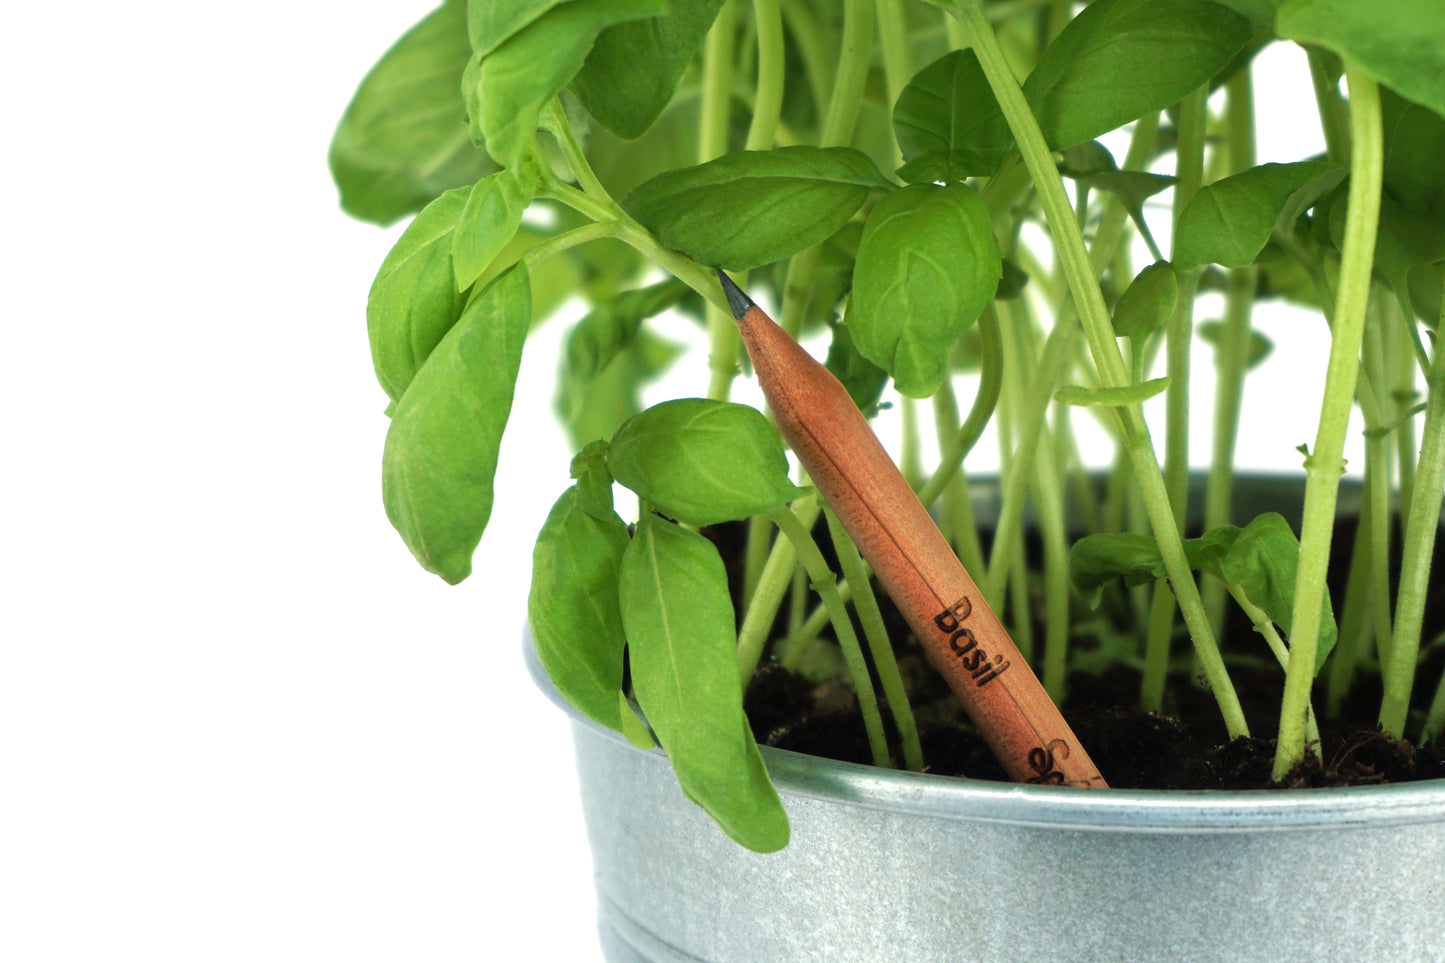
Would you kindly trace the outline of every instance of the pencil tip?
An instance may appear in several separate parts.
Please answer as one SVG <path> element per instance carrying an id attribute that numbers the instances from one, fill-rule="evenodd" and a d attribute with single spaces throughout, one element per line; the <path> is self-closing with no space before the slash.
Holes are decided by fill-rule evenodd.
<path id="1" fill-rule="evenodd" d="M 736 320 L 740 320 L 754 303 L 722 270 L 718 268 L 717 273 L 728 302 Z"/>

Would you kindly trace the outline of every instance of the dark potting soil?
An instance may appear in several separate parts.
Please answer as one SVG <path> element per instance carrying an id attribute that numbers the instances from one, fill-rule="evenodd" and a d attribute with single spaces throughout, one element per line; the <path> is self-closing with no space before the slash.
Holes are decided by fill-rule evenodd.
<path id="1" fill-rule="evenodd" d="M 1360 674 L 1337 718 L 1324 718 L 1322 683 L 1315 690 L 1321 737 L 1319 750 L 1278 783 L 1270 778 L 1284 675 L 1244 617 L 1235 615 L 1220 641 L 1253 736 L 1229 741 L 1214 697 L 1184 670 L 1172 676 L 1162 713 L 1143 712 L 1138 708 L 1139 672 L 1117 663 L 1099 675 L 1075 673 L 1068 679 L 1061 711 L 1111 787 L 1157 789 L 1268 789 L 1359 785 L 1445 778 L 1445 754 L 1438 745 L 1418 747 L 1378 732 L 1375 725 L 1381 690 L 1377 675 Z M 871 757 L 855 694 L 841 677 L 812 682 L 772 661 L 761 664 L 745 696 L 745 707 L 758 743 L 833 759 L 869 764 Z M 918 723 L 926 772 L 1006 782 L 1007 776 L 884 592 L 877 593 Z M 1445 666 L 1445 646 L 1426 650 L 1414 691 L 1415 707 L 1423 711 Z M 724 527 L 708 533 L 719 545 L 737 585 L 740 530 Z M 1445 599 L 1435 598 L 1429 605 L 1422 645 L 1437 637 L 1445 627 Z M 1344 572 L 1354 532 L 1341 525 L 1331 573 Z M 896 764 L 902 764 L 899 743 L 885 702 L 882 713 Z M 1187 654 L 1188 642 L 1176 638 L 1175 655 Z M 1437 543 L 1435 570 L 1445 564 L 1445 553 Z M 1331 586 L 1337 613 L 1343 593 Z"/>

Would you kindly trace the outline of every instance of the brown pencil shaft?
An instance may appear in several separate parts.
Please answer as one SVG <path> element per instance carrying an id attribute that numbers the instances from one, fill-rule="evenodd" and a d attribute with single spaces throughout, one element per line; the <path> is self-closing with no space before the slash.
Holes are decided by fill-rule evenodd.
<path id="1" fill-rule="evenodd" d="M 1100 787 L 1107 785 L 965 570 L 843 386 L 754 304 L 738 320 L 743 339 L 780 430 L 920 640 L 1009 775 L 1014 781 Z"/>

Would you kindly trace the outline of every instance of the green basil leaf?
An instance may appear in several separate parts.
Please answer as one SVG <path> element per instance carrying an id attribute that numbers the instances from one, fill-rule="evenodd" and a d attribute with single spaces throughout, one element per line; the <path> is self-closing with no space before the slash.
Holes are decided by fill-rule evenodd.
<path id="1" fill-rule="evenodd" d="M 668 0 L 668 15 L 615 25 L 600 33 L 580 72 L 575 77 L 570 88 L 590 114 L 612 133 L 629 140 L 638 138 L 650 128 L 671 100 L 684 71 L 713 22 L 724 0 Z"/>
<path id="2" fill-rule="evenodd" d="M 1060 151 L 1100 136 L 1148 113 L 1168 107 L 1211 80 L 1252 38 L 1255 26 L 1244 16 L 1205 0 L 1095 0 L 1074 17 L 1043 53 L 1023 89 L 1050 147 Z"/>
<path id="3" fill-rule="evenodd" d="M 1417 213 L 1439 216 L 1445 215 L 1445 116 L 1404 99 L 1388 88 L 1382 88 L 1380 92 L 1384 146 L 1384 165 L 1383 178 L 1385 192 L 1407 210 Z"/>
<path id="4" fill-rule="evenodd" d="M 457 188 L 434 200 L 412 221 L 385 258 L 370 288 L 367 305 L 368 335 L 377 378 L 391 399 L 399 399 L 427 357 L 461 316 L 465 301 L 455 284 L 451 250 L 451 236 L 465 206 L 469 191 Z"/>
<path id="5" fill-rule="evenodd" d="M 1104 388 L 1092 388 L 1076 385 L 1061 386 L 1054 394 L 1054 400 L 1068 405 L 1088 407 L 1093 406 L 1120 407 L 1141 403 L 1165 391 L 1170 383 L 1168 376 L 1130 385 Z"/>
<path id="6" fill-rule="evenodd" d="M 479 57 L 484 56 L 552 8 L 566 0 L 466 0 L 466 22 L 471 48 Z"/>
<path id="7" fill-rule="evenodd" d="M 618 732 L 623 728 L 621 695 L 626 641 L 618 599 L 620 566 L 629 540 L 625 523 L 614 512 L 604 519 L 582 507 L 578 487 L 571 487 L 558 499 L 539 532 L 533 555 L 533 571 L 528 601 L 528 617 L 540 661 L 555 686 L 567 701 L 592 720 Z"/>
<path id="8" fill-rule="evenodd" d="M 533 198 L 538 179 L 536 164 L 524 160 L 518 168 L 499 171 L 477 182 L 471 190 L 452 236 L 450 249 L 457 289 L 464 290 L 472 285 L 513 238 L 520 226 L 523 214 Z"/>
<path id="9" fill-rule="evenodd" d="M 909 181 L 960 181 L 970 176 L 990 174 L 1012 142 L 1010 131 L 973 50 L 959 50 L 945 55 L 919 71 L 899 95 L 892 114 L 894 133 L 906 164 L 899 175 Z"/>
<path id="10" fill-rule="evenodd" d="M 578 507 L 601 520 L 607 520 L 614 514 L 612 493 L 613 479 L 607 464 L 608 442 L 600 439 L 586 445 L 575 455 L 570 464 L 569 473 L 576 482 Z"/>
<path id="11" fill-rule="evenodd" d="M 482 56 L 478 69 L 469 71 L 463 82 L 471 123 L 483 141 L 489 154 L 504 168 L 516 166 L 536 131 L 542 108 L 575 77 L 600 31 L 615 24 L 665 13 L 665 0 L 570 0 L 546 11 Z"/>
<path id="12" fill-rule="evenodd" d="M 1184 269 L 1214 262 L 1229 267 L 1243 267 L 1252 264 L 1264 247 L 1292 196 L 1323 177 L 1331 176 L 1338 168 L 1329 162 L 1312 161 L 1288 164 L 1267 164 L 1258 166 L 1207 185 L 1198 192 L 1181 214 L 1176 234 L 1179 239 L 1173 262 Z"/>
<path id="13" fill-rule="evenodd" d="M 828 238 L 842 227 L 862 205 L 872 190 L 891 186 L 867 156 L 853 149 L 794 146 L 770 151 L 737 151 L 698 166 L 663 173 L 638 186 L 621 200 L 622 208 L 659 236 L 665 245 L 705 264 L 741 271 L 789 257 Z"/>
<path id="14" fill-rule="evenodd" d="M 788 467 L 781 439 L 773 425 L 759 411 L 745 405 L 702 399 L 680 399 L 653 406 L 625 422 L 612 438 L 608 464 L 615 478 L 669 516 L 690 525 L 703 526 L 779 509 L 803 493 L 788 480 Z"/>
<path id="15" fill-rule="evenodd" d="M 640 707 L 672 763 L 683 792 L 712 816 L 731 839 L 756 852 L 773 852 L 786 845 L 789 834 L 788 819 L 767 773 L 743 710 L 743 693 L 737 665 L 735 619 L 723 563 L 713 545 L 704 537 L 649 514 L 641 522 L 623 557 L 619 589 L 634 691 Z"/>
<path id="16" fill-rule="evenodd" d="M 1142 350 L 1143 344 L 1174 312 L 1178 297 L 1178 286 L 1176 273 L 1168 261 L 1159 261 L 1148 266 L 1139 273 L 1120 297 L 1115 307 L 1113 321 L 1115 336 L 1129 338 L 1134 342 L 1135 351 Z"/>
<path id="17" fill-rule="evenodd" d="M 383 497 L 388 517 L 423 567 L 455 585 L 471 573 L 471 558 L 489 519 L 493 501 L 493 483 L 501 437 L 507 421 L 531 312 L 529 282 L 525 267 L 519 264 L 501 275 L 474 298 L 461 317 L 420 368 L 395 407 L 383 453 Z"/>
<path id="18" fill-rule="evenodd" d="M 366 75 L 343 114 L 330 146 L 329 163 L 343 209 L 356 218 L 385 225 L 420 209 L 447 190 L 471 183 L 495 166 L 469 140 L 465 120 L 465 105 L 458 85 L 470 53 L 464 31 L 465 0 L 449 0 L 406 33 Z"/>
<path id="19" fill-rule="evenodd" d="M 848 326 L 835 321 L 829 324 L 832 336 L 826 359 L 825 366 L 845 388 L 860 410 L 871 415 L 874 411 L 888 380 L 888 373 L 864 357 L 854 345 Z"/>
<path id="20" fill-rule="evenodd" d="M 1361 70 L 1406 98 L 1445 117 L 1445 6 L 1433 0 L 1282 0 L 1277 11 L 1276 28 L 1281 35 L 1302 44 L 1317 44 L 1343 56 L 1359 66 Z"/>
<path id="21" fill-rule="evenodd" d="M 643 328 L 600 372 L 583 383 L 564 365 L 555 407 L 574 445 L 610 438 L 623 423 L 641 411 L 640 388 L 669 368 L 682 353 L 682 345 L 653 336 Z"/>
<path id="22" fill-rule="evenodd" d="M 1273 341 L 1256 329 L 1251 329 L 1246 368 L 1251 369 L 1259 365 L 1273 350 Z M 1218 348 L 1223 344 L 1224 325 L 1217 321 L 1203 321 L 1196 326 L 1196 330 L 1201 339 Z"/>
<path id="23" fill-rule="evenodd" d="M 1257 23 L 1265 27 L 1273 27 L 1277 8 L 1281 0 L 1214 0 L 1219 3 L 1249 17 Z"/>
<path id="24" fill-rule="evenodd" d="M 1121 577 L 1131 587 L 1164 577 L 1165 569 L 1155 539 L 1146 535 L 1131 533 L 1102 533 L 1088 535 L 1080 539 L 1072 546 L 1070 554 L 1070 578 L 1090 608 L 1098 605 L 1104 584 Z"/>
<path id="25" fill-rule="evenodd" d="M 997 291 L 1003 269 L 988 210 L 970 186 L 957 184 L 948 186 L 914 185 L 885 194 L 869 214 L 860 243 L 846 320 L 860 354 L 890 372 L 900 393 L 924 398 L 936 391 L 946 376 L 949 347 L 970 327 Z"/>
<path id="26" fill-rule="evenodd" d="M 585 387 L 635 338 L 642 322 L 676 305 L 689 292 L 687 286 L 673 278 L 647 287 L 624 292 L 598 306 L 578 322 L 567 339 L 563 361 L 568 377 L 574 378 L 580 387 Z"/>
<path id="27" fill-rule="evenodd" d="M 1299 543 L 1288 522 L 1277 513 L 1266 513 L 1254 518 L 1240 533 L 1221 562 L 1221 575 L 1226 581 L 1239 585 L 1250 601 L 1261 609 L 1288 636 L 1291 630 L 1299 549 Z M 1337 628 L 1328 596 L 1323 604 L 1315 671 L 1318 672 L 1337 639 Z"/>

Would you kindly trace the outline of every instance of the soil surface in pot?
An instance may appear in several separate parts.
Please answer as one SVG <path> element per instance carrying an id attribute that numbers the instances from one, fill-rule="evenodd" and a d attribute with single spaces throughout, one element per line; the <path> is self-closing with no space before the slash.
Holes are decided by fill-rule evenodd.
<path id="1" fill-rule="evenodd" d="M 1253 736 L 1229 741 L 1215 699 L 1193 675 L 1187 638 L 1176 638 L 1174 653 L 1179 669 L 1172 674 L 1162 713 L 1138 709 L 1139 670 L 1117 661 L 1097 674 L 1072 673 L 1061 711 L 1112 787 L 1147 789 L 1253 789 L 1342 786 L 1445 778 L 1445 754 L 1437 744 L 1420 747 L 1380 734 L 1375 725 L 1382 690 L 1371 660 L 1367 660 L 1335 716 L 1325 714 L 1323 673 L 1315 692 L 1321 735 L 1320 750 L 1278 783 L 1270 778 L 1284 675 L 1246 619 L 1232 604 L 1221 643 Z M 855 694 L 841 672 L 828 672 L 831 634 L 820 635 L 823 654 L 803 672 L 793 673 L 772 660 L 760 665 L 746 695 L 745 707 L 758 743 L 834 759 L 869 764 L 871 757 Z M 1004 772 L 885 594 L 877 592 L 919 727 L 926 772 L 1005 781 Z M 1414 690 L 1413 722 L 1422 716 L 1445 667 L 1445 600 L 1436 596 L 1429 605 L 1422 642 L 1422 663 Z M 706 532 L 718 544 L 738 589 L 743 526 L 719 526 Z M 1346 571 L 1354 526 L 1342 524 L 1336 534 L 1331 573 Z M 1097 638 L 1077 638 L 1071 645 L 1086 660 L 1099 663 Z M 886 703 L 882 710 L 896 764 L 901 765 L 901 754 Z M 1438 543 L 1433 571 L 1445 571 L 1445 552 Z M 1343 592 L 1333 584 L 1330 590 L 1338 613 Z M 817 532 L 819 545 L 827 552 L 826 530 Z M 1033 637 L 1043 640 L 1043 626 L 1036 621 Z M 1080 607 L 1074 614 L 1084 620 L 1090 615 Z M 780 636 L 787 615 L 779 613 Z"/>

